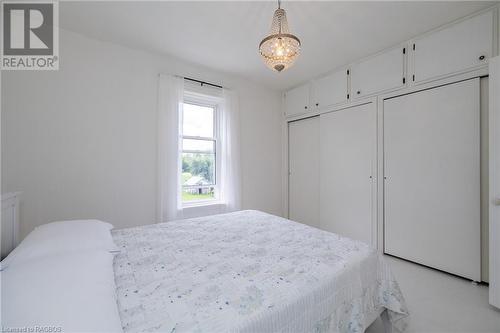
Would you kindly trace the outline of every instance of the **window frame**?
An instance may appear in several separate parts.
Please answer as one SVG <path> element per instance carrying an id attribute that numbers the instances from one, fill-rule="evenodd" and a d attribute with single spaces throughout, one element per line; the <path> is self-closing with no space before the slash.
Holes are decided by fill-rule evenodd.
<path id="1" fill-rule="evenodd" d="M 184 188 L 181 182 L 179 190 L 180 192 L 180 198 L 183 208 L 219 204 L 221 199 L 220 196 L 220 164 L 221 160 L 220 153 L 220 129 L 219 120 L 220 100 L 214 97 L 193 93 L 186 91 L 185 90 L 182 110 L 180 110 L 181 114 L 180 133 L 180 142 L 179 157 L 180 161 L 179 166 L 179 178 L 182 174 L 182 157 L 183 153 L 198 153 L 205 154 L 208 152 L 204 151 L 184 150 L 183 145 L 183 139 L 206 141 L 212 141 L 214 145 L 214 160 L 215 164 L 214 175 L 214 184 L 209 186 L 214 187 L 214 197 L 211 199 L 204 199 L 188 201 L 182 201 L 182 192 Z M 184 104 L 188 104 L 203 107 L 207 107 L 213 109 L 213 137 L 204 137 L 200 136 L 184 135 L 183 131 L 184 121 Z"/>

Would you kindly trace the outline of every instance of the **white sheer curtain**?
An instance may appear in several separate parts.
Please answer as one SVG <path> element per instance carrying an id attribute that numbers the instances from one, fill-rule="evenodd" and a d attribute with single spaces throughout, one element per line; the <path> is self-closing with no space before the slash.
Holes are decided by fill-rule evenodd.
<path id="1" fill-rule="evenodd" d="M 180 151 L 182 148 L 181 134 L 182 128 L 182 112 L 184 88 L 184 82 L 183 78 L 170 75 L 160 74 L 159 79 L 158 102 L 158 175 L 159 182 L 158 201 L 158 210 L 157 214 L 158 222 L 162 222 L 182 218 L 182 205 L 180 189 L 180 172 L 181 168 Z"/>
<path id="2" fill-rule="evenodd" d="M 241 209 L 241 193 L 240 158 L 240 142 L 239 138 L 240 134 L 239 127 L 239 103 L 237 95 L 232 91 L 225 89 L 223 91 L 223 100 L 219 116 L 220 118 L 220 151 L 221 155 L 220 178 L 220 192 L 222 201 L 224 202 L 226 211 L 233 211 Z"/>

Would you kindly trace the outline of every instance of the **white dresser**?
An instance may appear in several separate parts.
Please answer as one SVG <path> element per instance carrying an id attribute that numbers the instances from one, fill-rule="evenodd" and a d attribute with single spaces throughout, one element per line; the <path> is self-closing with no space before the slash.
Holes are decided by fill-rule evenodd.
<path id="1" fill-rule="evenodd" d="M 1 257 L 2 259 L 8 255 L 17 245 L 19 241 L 19 214 L 20 192 L 14 192 L 10 193 L 1 194 L 1 207 L 2 211 L 1 218 L 1 226 L 0 230 L 1 234 Z"/>

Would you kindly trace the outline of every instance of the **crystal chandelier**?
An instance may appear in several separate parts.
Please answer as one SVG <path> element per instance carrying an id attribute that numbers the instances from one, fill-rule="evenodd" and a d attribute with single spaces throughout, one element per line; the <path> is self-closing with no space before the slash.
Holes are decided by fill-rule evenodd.
<path id="1" fill-rule="evenodd" d="M 274 13 L 271 27 L 269 35 L 262 40 L 259 46 L 259 50 L 265 64 L 270 68 L 276 71 L 280 72 L 292 66 L 299 54 L 301 44 L 299 39 L 295 35 L 290 34 L 287 21 L 285 9 L 281 9 L 281 1 L 278 0 L 278 8 Z"/>

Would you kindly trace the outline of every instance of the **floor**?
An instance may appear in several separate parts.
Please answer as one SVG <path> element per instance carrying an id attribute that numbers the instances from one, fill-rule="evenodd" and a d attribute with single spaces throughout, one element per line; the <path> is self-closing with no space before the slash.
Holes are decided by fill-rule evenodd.
<path id="1" fill-rule="evenodd" d="M 389 263 L 405 297 L 410 313 L 410 323 L 407 332 L 492 332 L 500 332 L 500 310 L 490 306 L 488 302 L 488 286 L 481 284 L 474 284 L 470 281 L 392 257 L 385 256 Z M 379 319 L 367 329 L 366 333 L 375 333 L 384 332 L 381 320 Z"/>

